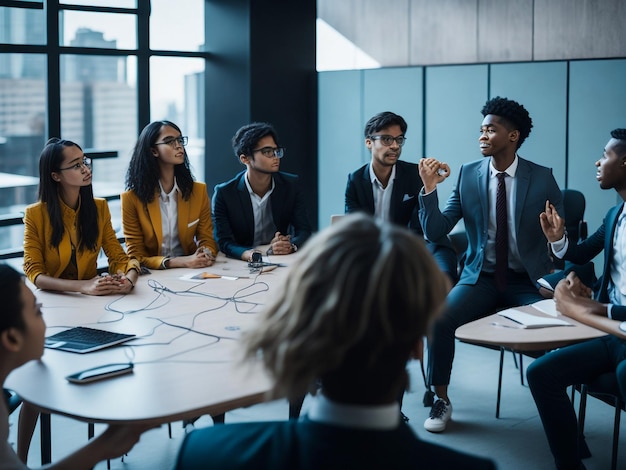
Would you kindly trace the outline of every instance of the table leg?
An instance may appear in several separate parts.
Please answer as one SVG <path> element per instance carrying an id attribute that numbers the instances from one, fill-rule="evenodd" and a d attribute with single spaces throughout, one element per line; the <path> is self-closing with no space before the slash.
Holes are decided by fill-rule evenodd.
<path id="1" fill-rule="evenodd" d="M 51 418 L 49 413 L 40 413 L 40 428 L 41 450 L 41 456 L 42 466 L 51 462 Z"/>

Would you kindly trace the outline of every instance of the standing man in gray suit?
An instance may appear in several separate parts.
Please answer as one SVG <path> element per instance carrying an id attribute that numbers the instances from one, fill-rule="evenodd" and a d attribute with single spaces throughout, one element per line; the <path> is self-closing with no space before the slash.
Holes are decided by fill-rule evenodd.
<path id="1" fill-rule="evenodd" d="M 455 331 L 459 326 L 490 314 L 496 309 L 531 303 L 543 299 L 535 285 L 535 281 L 553 269 L 539 217 L 548 200 L 561 214 L 563 210 L 561 193 L 550 168 L 542 167 L 518 156 L 518 150 L 531 131 L 532 121 L 526 109 L 517 102 L 497 97 L 488 101 L 482 110 L 483 119 L 479 136 L 480 152 L 487 158 L 462 165 L 454 188 L 442 212 L 439 208 L 436 186 L 451 174 L 449 166 L 432 158 L 420 160 L 420 174 L 424 183 L 424 189 L 420 196 L 420 220 L 427 239 L 437 239 L 447 234 L 463 217 L 468 241 L 465 263 L 458 283 L 447 296 L 447 305 L 442 315 L 435 321 L 429 340 L 429 381 L 434 387 L 437 398 L 424 425 L 429 432 L 444 431 L 452 413 L 452 406 L 448 394 L 455 344 Z"/>
<path id="2" fill-rule="evenodd" d="M 345 213 L 362 211 L 372 215 L 386 222 L 390 222 L 407 227 L 423 239 L 423 232 L 418 215 L 418 195 L 423 185 L 418 170 L 418 164 L 400 161 L 403 146 L 406 140 L 407 123 L 402 116 L 387 111 L 379 113 L 368 120 L 364 128 L 365 145 L 371 153 L 371 161 L 348 175 L 348 180 L 345 193 Z M 433 241 L 425 240 L 438 265 L 449 277 L 454 284 L 457 278 L 457 256 L 448 238 L 445 235 Z"/>

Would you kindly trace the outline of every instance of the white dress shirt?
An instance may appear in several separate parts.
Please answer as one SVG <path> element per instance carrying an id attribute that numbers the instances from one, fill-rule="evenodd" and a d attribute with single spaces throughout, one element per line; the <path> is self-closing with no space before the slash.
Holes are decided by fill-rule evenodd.
<path id="1" fill-rule="evenodd" d="M 380 219 L 386 222 L 390 220 L 390 214 L 391 198 L 396 172 L 396 165 L 393 165 L 388 183 L 385 188 L 375 174 L 372 166 L 370 163 L 369 168 L 370 179 L 372 186 L 374 202 L 375 217 Z"/>
<path id="2" fill-rule="evenodd" d="M 397 402 L 386 405 L 369 406 L 341 404 L 330 400 L 320 392 L 314 397 L 307 414 L 308 418 L 313 421 L 331 425 L 363 429 L 384 430 L 391 430 L 398 427 L 400 420 L 400 408 Z"/>
<path id="3" fill-rule="evenodd" d="M 184 251 L 180 241 L 178 229 L 177 197 L 179 190 L 175 179 L 174 186 L 170 192 L 166 194 L 159 180 L 160 192 L 159 203 L 161 214 L 162 236 L 161 255 L 167 257 L 174 257 L 184 255 Z"/>

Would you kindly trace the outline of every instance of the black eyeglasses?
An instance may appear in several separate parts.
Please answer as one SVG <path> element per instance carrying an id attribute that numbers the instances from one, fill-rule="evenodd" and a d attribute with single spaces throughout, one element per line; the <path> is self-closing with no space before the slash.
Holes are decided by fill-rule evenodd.
<path id="1" fill-rule="evenodd" d="M 91 167 L 92 162 L 91 158 L 84 156 L 82 160 L 82 161 L 79 162 L 69 167 L 63 168 L 59 168 L 59 171 L 70 170 L 77 170 L 82 171 L 84 167 L 85 168 L 90 169 Z"/>
<path id="2" fill-rule="evenodd" d="M 161 145 L 165 144 L 175 148 L 177 143 L 184 147 L 187 145 L 188 141 L 188 137 L 186 136 L 182 136 L 180 137 L 172 138 L 168 138 L 161 142 L 157 142 L 153 145 Z"/>
<path id="3" fill-rule="evenodd" d="M 284 154 L 285 148 L 281 147 L 262 147 L 264 148 L 254 149 L 252 152 L 254 153 L 259 152 L 264 156 L 268 158 L 272 158 L 276 157 L 280 159 L 284 156 Z"/>
<path id="4" fill-rule="evenodd" d="M 404 145 L 406 141 L 406 137 L 402 135 L 395 137 L 386 134 L 384 135 L 373 135 L 368 137 L 372 140 L 380 140 L 384 146 L 391 146 L 394 141 L 400 146 Z"/>

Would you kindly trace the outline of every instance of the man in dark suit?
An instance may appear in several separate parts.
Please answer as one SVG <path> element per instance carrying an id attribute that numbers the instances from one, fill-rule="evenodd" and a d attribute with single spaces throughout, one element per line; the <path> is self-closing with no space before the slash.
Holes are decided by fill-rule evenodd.
<path id="1" fill-rule="evenodd" d="M 479 142 L 481 153 L 487 158 L 462 165 L 456 184 L 447 202 L 444 210 L 440 212 L 436 185 L 450 175 L 449 166 L 432 158 L 422 159 L 419 165 L 424 188 L 420 196 L 420 220 L 427 239 L 437 239 L 449 233 L 460 219 L 464 220 L 468 243 L 464 266 L 457 284 L 448 295 L 446 308 L 434 325 L 429 338 L 429 379 L 438 397 L 424 426 L 430 432 L 444 431 L 453 411 L 448 392 L 454 354 L 455 331 L 459 326 L 490 314 L 496 309 L 531 303 L 543 299 L 535 285 L 537 279 L 550 272 L 553 268 L 539 220 L 539 216 L 548 200 L 562 211 L 561 193 L 550 169 L 533 163 L 518 156 L 517 151 L 529 134 L 532 127 L 532 120 L 524 107 L 515 101 L 497 97 L 488 101 L 482 110 L 484 118 L 480 130 Z"/>
<path id="2" fill-rule="evenodd" d="M 279 171 L 280 161 L 284 154 L 284 149 L 278 145 L 278 136 L 271 124 L 255 122 L 244 126 L 237 131 L 232 140 L 233 148 L 236 158 L 247 168 L 232 179 L 215 187 L 212 202 L 212 211 L 215 239 L 221 251 L 230 257 L 249 261 L 255 248 L 260 245 L 269 245 L 267 255 L 281 255 L 293 253 L 308 239 L 312 231 L 305 206 L 305 202 L 298 183 L 298 176 Z"/>
<path id="3" fill-rule="evenodd" d="M 212 468 L 227 469 L 380 469 L 494 469 L 493 462 L 420 440 L 401 418 L 397 398 L 407 383 L 406 363 L 421 354 L 421 341 L 431 320 L 438 312 L 445 298 L 449 283 L 424 246 L 424 242 L 409 231 L 394 224 L 385 224 L 363 213 L 349 215 L 311 239 L 291 268 L 284 287 L 276 292 L 255 328 L 242 338 L 243 354 L 250 360 L 260 360 L 273 378 L 273 396 L 302 396 L 314 383 L 322 386 L 311 402 L 307 415 L 297 420 L 222 425 L 197 430 L 187 435 L 177 460 L 176 470 Z"/>
<path id="4" fill-rule="evenodd" d="M 368 120 L 364 128 L 365 145 L 371 153 L 371 161 L 349 175 L 345 193 L 345 213 L 363 211 L 385 221 L 391 222 L 407 227 L 423 238 L 423 233 L 418 216 L 418 195 L 423 185 L 418 172 L 418 165 L 399 160 L 406 138 L 407 124 L 403 117 L 391 112 L 381 112 Z M 457 256 L 448 238 L 445 236 L 433 242 L 427 240 L 427 246 L 440 267 L 455 283 L 457 278 Z"/>
<path id="5" fill-rule="evenodd" d="M 606 372 L 615 372 L 622 396 L 626 399 L 626 329 L 620 328 L 626 320 L 626 215 L 623 202 L 609 210 L 603 223 L 593 235 L 578 244 L 570 243 L 564 229 L 564 221 L 552 205 L 546 205 L 546 210 L 541 215 L 541 224 L 556 256 L 580 264 L 588 262 L 603 250 L 605 255 L 602 277 L 594 301 L 591 297 L 591 289 L 583 284 L 573 271 L 557 285 L 554 295 L 558 312 L 606 332 L 608 336 L 560 349 L 543 356 L 532 363 L 527 372 L 528 381 L 540 415 L 557 468 L 568 469 L 583 468 L 581 458 L 588 449 L 578 441 L 576 415 L 566 390 L 569 385 L 587 383 Z M 617 129 L 612 132 L 603 154 L 595 164 L 597 168 L 596 178 L 602 189 L 614 189 L 626 202 L 626 129 Z"/>

